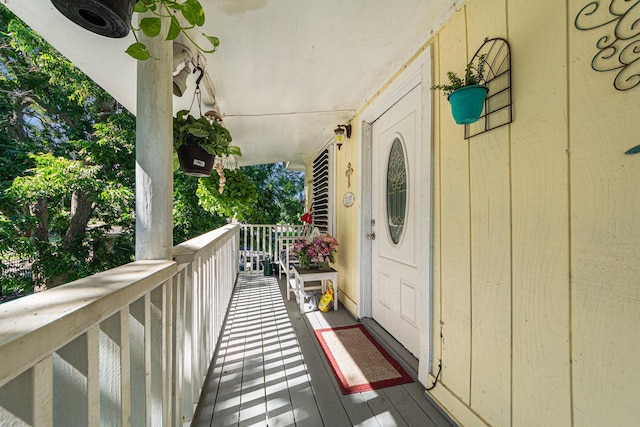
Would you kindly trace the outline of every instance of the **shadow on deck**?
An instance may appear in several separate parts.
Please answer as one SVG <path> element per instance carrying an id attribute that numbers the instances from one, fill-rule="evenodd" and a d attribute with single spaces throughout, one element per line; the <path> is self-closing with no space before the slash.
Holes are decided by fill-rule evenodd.
<path id="1" fill-rule="evenodd" d="M 327 313 L 315 312 L 301 315 L 295 302 L 283 298 L 284 279 L 279 284 L 275 276 L 266 276 L 257 272 L 240 274 L 232 300 L 219 348 L 210 367 L 192 426 L 344 426 L 453 426 L 425 397 L 423 386 L 416 382 L 373 391 L 342 395 L 328 364 L 313 333 L 314 329 L 349 325 L 357 322 L 343 309 Z"/>

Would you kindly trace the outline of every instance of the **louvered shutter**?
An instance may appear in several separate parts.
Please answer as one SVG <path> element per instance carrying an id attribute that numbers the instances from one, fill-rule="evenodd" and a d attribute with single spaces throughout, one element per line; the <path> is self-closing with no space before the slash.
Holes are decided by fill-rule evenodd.
<path id="1" fill-rule="evenodd" d="M 331 208 L 330 171 L 329 150 L 325 149 L 313 162 L 313 219 L 314 227 L 317 227 L 321 232 L 332 233 L 330 216 Z"/>

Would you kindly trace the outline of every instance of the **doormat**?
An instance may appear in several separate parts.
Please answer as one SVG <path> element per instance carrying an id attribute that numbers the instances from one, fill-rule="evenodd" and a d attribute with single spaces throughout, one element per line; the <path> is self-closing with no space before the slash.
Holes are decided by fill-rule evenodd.
<path id="1" fill-rule="evenodd" d="M 334 373 L 343 394 L 348 394 L 372 390 L 413 382 L 411 378 L 395 359 L 384 350 L 366 330 L 361 324 L 349 326 L 314 330 L 316 335 Z"/>

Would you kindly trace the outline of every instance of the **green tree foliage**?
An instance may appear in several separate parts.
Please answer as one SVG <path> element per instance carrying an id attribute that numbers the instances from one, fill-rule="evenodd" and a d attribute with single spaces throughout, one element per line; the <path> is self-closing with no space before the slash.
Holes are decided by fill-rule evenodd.
<path id="1" fill-rule="evenodd" d="M 116 101 L 12 14 L 0 2 L 0 262 L 13 257 L 25 259 L 36 277 L 43 278 L 46 288 L 130 262 L 134 253 L 135 163 L 135 118 L 119 106 Z M 282 164 L 249 167 L 225 172 L 227 180 L 223 194 L 218 193 L 219 176 L 198 180 L 178 172 L 174 174 L 174 242 L 178 243 L 216 228 L 232 218 L 251 223 L 299 223 L 304 175 L 286 170 Z M 21 278 L 2 273 L 1 279 L 4 290 L 22 289 L 32 286 Z"/>
<path id="2" fill-rule="evenodd" d="M 304 174 L 300 172 L 288 171 L 283 163 L 273 163 L 240 168 L 254 184 L 255 182 L 258 200 L 252 213 L 246 217 L 248 223 L 257 224 L 299 224 L 301 215 L 303 211 Z"/>
<path id="3" fill-rule="evenodd" d="M 173 219 L 174 223 L 173 236 L 174 244 L 180 243 L 226 224 L 226 218 L 214 212 L 210 212 L 201 206 L 197 193 L 199 179 L 186 175 L 181 171 L 174 172 L 174 188 Z"/>
<path id="4" fill-rule="evenodd" d="M 12 237 L 0 243 L 0 257 L 23 257 L 34 261 L 31 268 L 50 287 L 130 261 L 133 253 L 134 161 L 135 118 L 118 105 L 116 101 L 0 4 L 0 138 L 0 212 L 2 216 L 0 235 Z"/>

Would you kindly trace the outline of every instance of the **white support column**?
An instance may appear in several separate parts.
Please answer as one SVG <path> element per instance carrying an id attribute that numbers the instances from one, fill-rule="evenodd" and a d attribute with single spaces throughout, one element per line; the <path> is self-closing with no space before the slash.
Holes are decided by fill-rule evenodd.
<path id="1" fill-rule="evenodd" d="M 172 237 L 173 160 L 172 137 L 172 43 L 164 40 L 164 37 L 148 38 L 141 35 L 141 41 L 146 44 L 149 50 L 154 57 L 146 61 L 139 61 L 137 71 L 136 180 L 136 260 L 171 259 L 173 242 Z"/>

